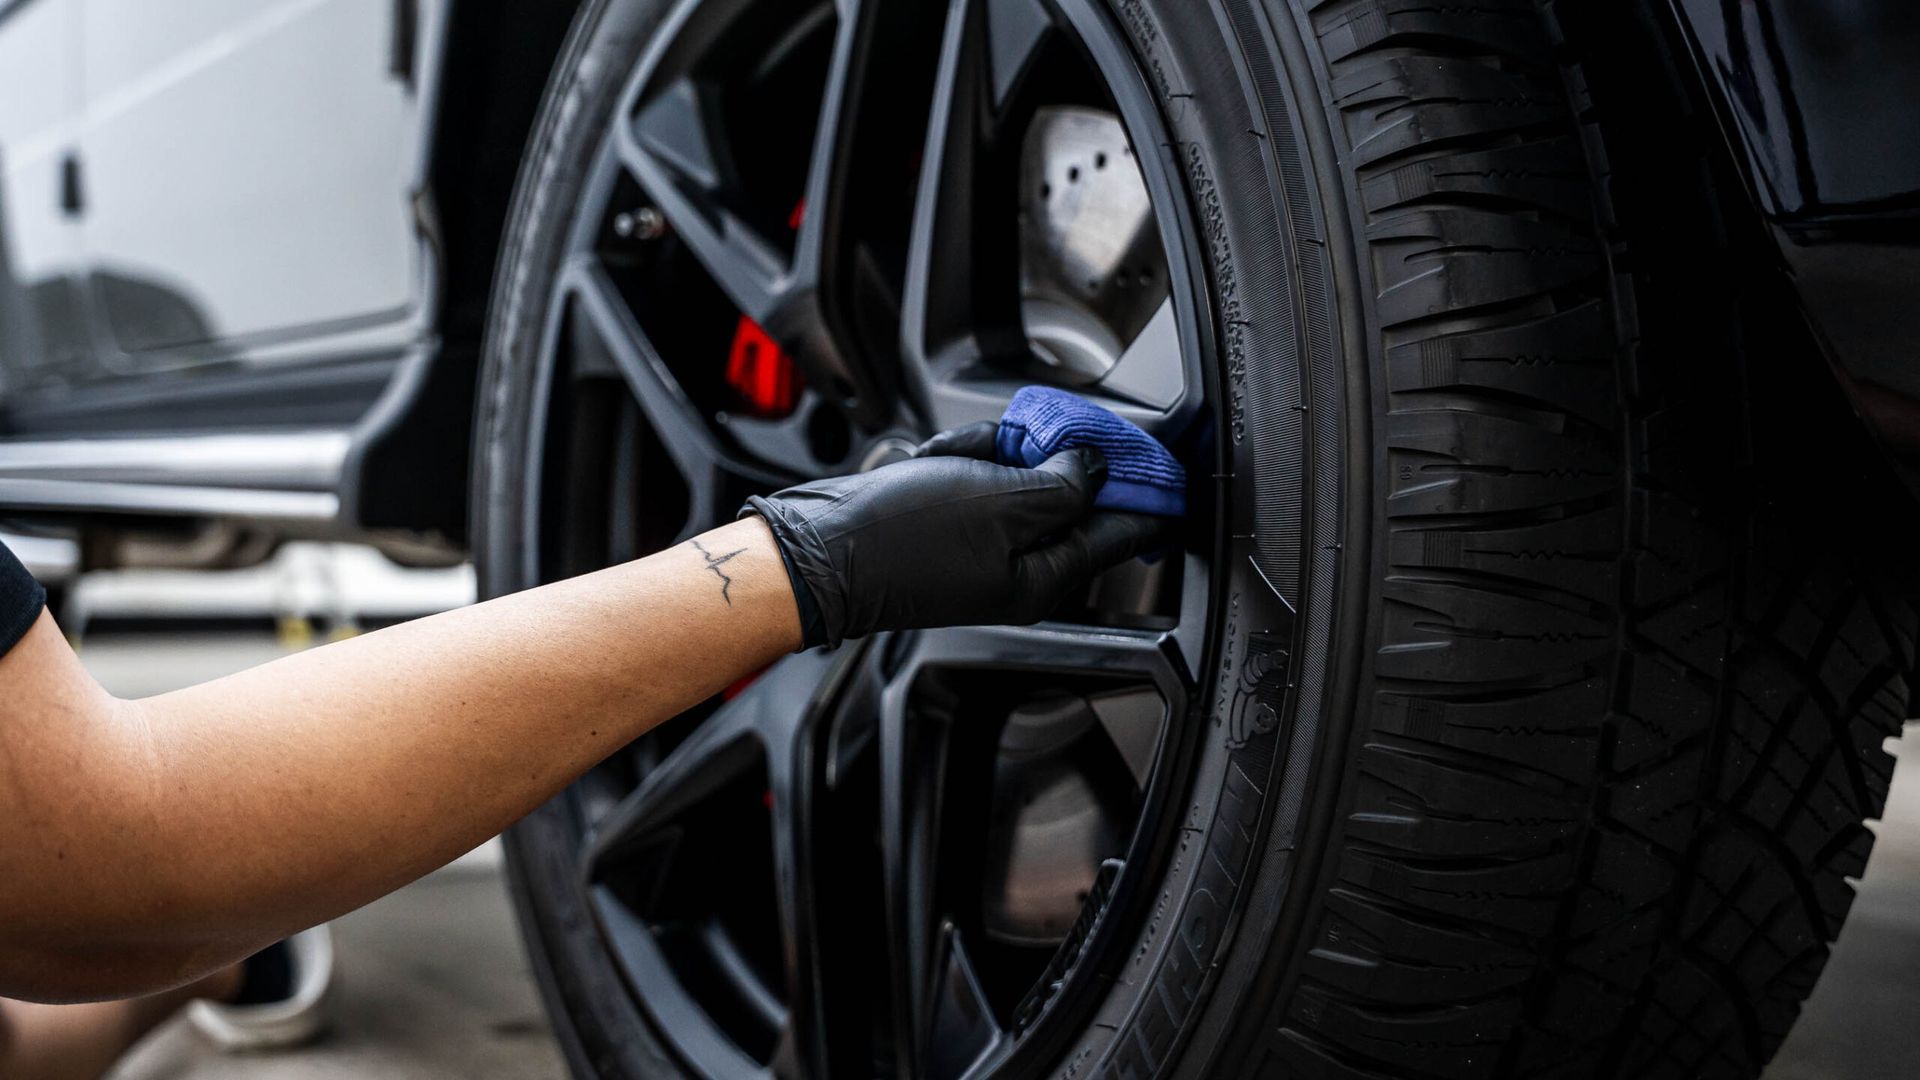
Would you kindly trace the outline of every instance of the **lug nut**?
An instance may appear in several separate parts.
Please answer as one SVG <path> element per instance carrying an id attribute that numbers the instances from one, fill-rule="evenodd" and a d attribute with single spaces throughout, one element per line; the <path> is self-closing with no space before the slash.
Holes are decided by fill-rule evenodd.
<path id="1" fill-rule="evenodd" d="M 655 240 L 664 235 L 666 228 L 665 218 L 657 208 L 647 206 L 631 211 L 624 211 L 616 215 L 612 222 L 614 231 L 620 238 L 645 241 Z"/>

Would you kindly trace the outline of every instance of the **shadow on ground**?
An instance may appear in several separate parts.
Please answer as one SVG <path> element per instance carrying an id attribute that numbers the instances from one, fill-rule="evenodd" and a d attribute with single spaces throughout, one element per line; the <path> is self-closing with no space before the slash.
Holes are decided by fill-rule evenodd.
<path id="1" fill-rule="evenodd" d="M 341 964 L 332 1029 L 324 1040 L 295 1053 L 255 1056 L 217 1054 L 190 1026 L 176 1023 L 148 1040 L 109 1080 L 410 1080 L 561 1080 L 567 1072 L 546 1024 L 520 947 L 498 869 L 484 864 L 446 869 L 342 919 L 334 925 Z"/>

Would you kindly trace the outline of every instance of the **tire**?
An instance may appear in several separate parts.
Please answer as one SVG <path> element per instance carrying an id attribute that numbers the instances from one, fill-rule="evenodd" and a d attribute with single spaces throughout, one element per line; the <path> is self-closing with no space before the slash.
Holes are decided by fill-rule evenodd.
<path id="1" fill-rule="evenodd" d="M 1892 769 L 1881 743 L 1907 718 L 1917 616 L 1875 562 L 1754 498 L 1755 440 L 1738 356 L 1736 298 L 1708 282 L 1684 294 L 1670 283 L 1721 247 L 1692 216 L 1646 218 L 1658 166 L 1614 150 L 1619 130 L 1593 93 L 1551 7 L 1511 0 L 1438 7 L 1407 0 L 1121 0 L 1111 10 L 1168 130 L 1206 272 L 1229 487 L 1249 562 L 1297 618 L 1275 617 L 1258 581 L 1235 577 L 1214 600 L 1211 713 L 1187 755 L 1186 820 L 1107 998 L 1050 1062 L 1055 1076 L 1755 1076 L 1786 1034 L 1843 921 Z M 523 174 L 493 309 L 480 399 L 477 558 L 488 593 L 533 583 L 523 549 L 538 328 L 594 130 L 663 4 L 590 2 L 555 77 Z M 676 1076 L 680 1067 L 621 985 L 584 907 L 553 883 L 572 880 L 568 809 L 558 801 L 514 829 L 509 846 L 515 897 L 558 1034 L 580 1076 Z"/>

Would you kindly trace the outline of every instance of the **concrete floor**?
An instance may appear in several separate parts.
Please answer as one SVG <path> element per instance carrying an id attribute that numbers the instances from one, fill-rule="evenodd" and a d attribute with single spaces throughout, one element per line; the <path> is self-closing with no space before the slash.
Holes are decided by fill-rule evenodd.
<path id="1" fill-rule="evenodd" d="M 114 1072 L 111 1080 L 529 1080 L 559 1080 L 566 1071 L 540 1009 L 500 879 L 497 849 L 486 849 L 335 924 L 341 974 L 332 1034 L 312 1048 L 275 1056 L 223 1057 L 181 1023 L 162 1029 Z M 1901 756 L 1887 815 L 1850 920 L 1799 1025 L 1766 1075 L 1770 1080 L 1907 1080 L 1920 1042 L 1912 1024 L 1920 1011 L 1920 723 L 1893 747 Z M 95 638 L 81 652 L 86 663 L 113 691 L 131 696 L 156 693 L 271 659 L 281 649 L 265 634 Z"/>
<path id="2" fill-rule="evenodd" d="M 1915 1056 L 1920 1050 L 1920 1033 L 1914 1022 L 1920 1014 L 1920 723 L 1909 723 L 1904 738 L 1891 744 L 1899 759 L 1885 816 L 1874 828 L 1878 838 L 1851 912 L 1828 964 L 1793 1031 L 1767 1073 L 1768 1080 L 1906 1080 L 1916 1075 Z"/>
<path id="3" fill-rule="evenodd" d="M 278 1055 L 232 1056 L 217 1053 L 188 1025 L 175 1023 L 148 1040 L 112 1074 L 111 1080 L 407 1080 L 563 1080 L 567 1071 L 546 1023 L 519 944 L 497 866 L 444 870 L 335 923 L 339 968 L 331 1032 L 310 1048 Z"/>

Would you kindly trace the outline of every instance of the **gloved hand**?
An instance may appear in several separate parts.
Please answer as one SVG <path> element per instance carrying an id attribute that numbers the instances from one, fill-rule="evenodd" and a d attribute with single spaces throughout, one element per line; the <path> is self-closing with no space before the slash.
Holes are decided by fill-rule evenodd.
<path id="1" fill-rule="evenodd" d="M 1105 465 L 1097 450 L 1064 451 L 1033 469 L 1000 466 L 992 461 L 994 424 L 987 423 L 942 434 L 922 446 L 914 458 L 858 475 L 823 479 L 750 501 L 740 514 L 759 513 L 779 543 L 795 592 L 808 648 L 894 629 L 1037 622 L 1100 571 L 1150 549 L 1169 532 L 1165 519 L 1093 509 L 1092 502 L 1105 478 Z"/>

